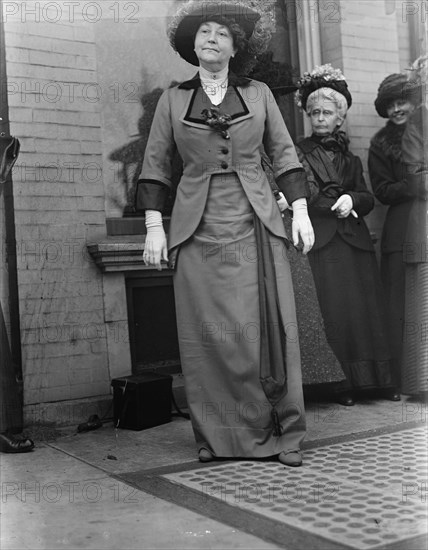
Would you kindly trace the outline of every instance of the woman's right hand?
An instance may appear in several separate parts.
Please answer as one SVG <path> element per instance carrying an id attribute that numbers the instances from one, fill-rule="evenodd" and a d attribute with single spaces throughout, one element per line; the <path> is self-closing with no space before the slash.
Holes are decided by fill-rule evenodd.
<path id="1" fill-rule="evenodd" d="M 145 247 L 143 257 L 144 265 L 156 267 L 159 271 L 162 270 L 161 261 L 162 260 L 168 261 L 167 244 L 165 233 L 163 228 L 148 228 L 145 243 Z"/>
<path id="2" fill-rule="evenodd" d="M 352 197 L 348 194 L 342 194 L 330 209 L 335 212 L 338 218 L 345 218 L 352 214 L 355 218 L 359 218 L 357 214 L 353 208 L 353 202 Z"/>

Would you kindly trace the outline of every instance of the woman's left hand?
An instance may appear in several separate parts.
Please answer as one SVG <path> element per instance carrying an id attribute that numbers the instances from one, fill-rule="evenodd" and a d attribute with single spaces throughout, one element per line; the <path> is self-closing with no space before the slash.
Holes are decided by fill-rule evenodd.
<path id="1" fill-rule="evenodd" d="M 336 211 L 337 218 L 346 218 L 351 214 L 355 217 L 359 217 L 353 209 L 353 200 L 349 194 L 342 194 L 339 198 L 331 208 L 332 211 Z"/>

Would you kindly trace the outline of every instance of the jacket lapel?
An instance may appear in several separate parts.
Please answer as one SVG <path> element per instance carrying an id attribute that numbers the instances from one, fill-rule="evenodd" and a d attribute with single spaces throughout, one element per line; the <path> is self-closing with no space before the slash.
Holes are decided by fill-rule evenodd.
<path id="1" fill-rule="evenodd" d="M 220 111 L 226 114 L 226 113 L 230 115 L 232 119 L 230 123 L 231 125 L 253 116 L 254 116 L 245 102 L 237 86 L 229 86 L 227 90 L 226 94 L 220 106 Z"/>
<path id="2" fill-rule="evenodd" d="M 207 95 L 203 91 L 198 74 L 196 77 L 179 85 L 179 89 L 186 89 L 192 92 L 179 120 L 185 124 L 203 129 L 210 130 L 201 114 L 203 110 L 213 106 Z M 224 98 L 219 108 L 221 114 L 229 114 L 232 118 L 230 125 L 234 124 L 251 117 L 254 115 L 244 100 L 237 86 L 247 86 L 251 80 L 244 78 L 240 78 L 230 73 L 229 78 L 229 85 Z"/>

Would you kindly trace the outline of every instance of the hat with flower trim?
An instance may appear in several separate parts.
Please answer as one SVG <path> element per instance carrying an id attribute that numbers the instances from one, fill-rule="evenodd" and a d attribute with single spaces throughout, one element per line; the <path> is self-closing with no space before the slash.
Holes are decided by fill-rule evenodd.
<path id="1" fill-rule="evenodd" d="M 321 88 L 330 88 L 343 95 L 346 100 L 348 108 L 350 108 L 352 104 L 352 97 L 348 89 L 348 86 L 345 78 L 340 69 L 334 69 L 330 63 L 319 66 L 317 66 L 310 72 L 305 72 L 302 77 L 298 80 L 297 85 L 298 88 L 295 94 L 296 104 L 304 110 L 306 109 L 307 100 L 311 93 Z"/>

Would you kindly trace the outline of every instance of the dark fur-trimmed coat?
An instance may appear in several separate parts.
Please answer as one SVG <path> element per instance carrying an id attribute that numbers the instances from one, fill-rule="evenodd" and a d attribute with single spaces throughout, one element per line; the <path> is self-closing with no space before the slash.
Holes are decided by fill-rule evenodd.
<path id="1" fill-rule="evenodd" d="M 389 206 L 383 228 L 381 246 L 381 250 L 383 254 L 401 251 L 405 240 L 405 235 L 414 194 L 410 188 L 406 179 L 406 173 L 401 154 L 401 141 L 406 125 L 397 125 L 389 121 L 386 125 L 375 134 L 370 143 L 368 162 L 369 175 L 374 194 L 381 203 Z"/>
<path id="2" fill-rule="evenodd" d="M 427 130 L 428 126 L 428 109 L 422 104 L 415 111 L 409 119 L 402 141 L 403 161 L 406 167 L 406 172 L 409 186 L 415 197 L 413 201 L 406 233 L 406 248 L 403 260 L 408 263 L 428 263 L 427 231 L 428 223 L 428 138 Z"/>

